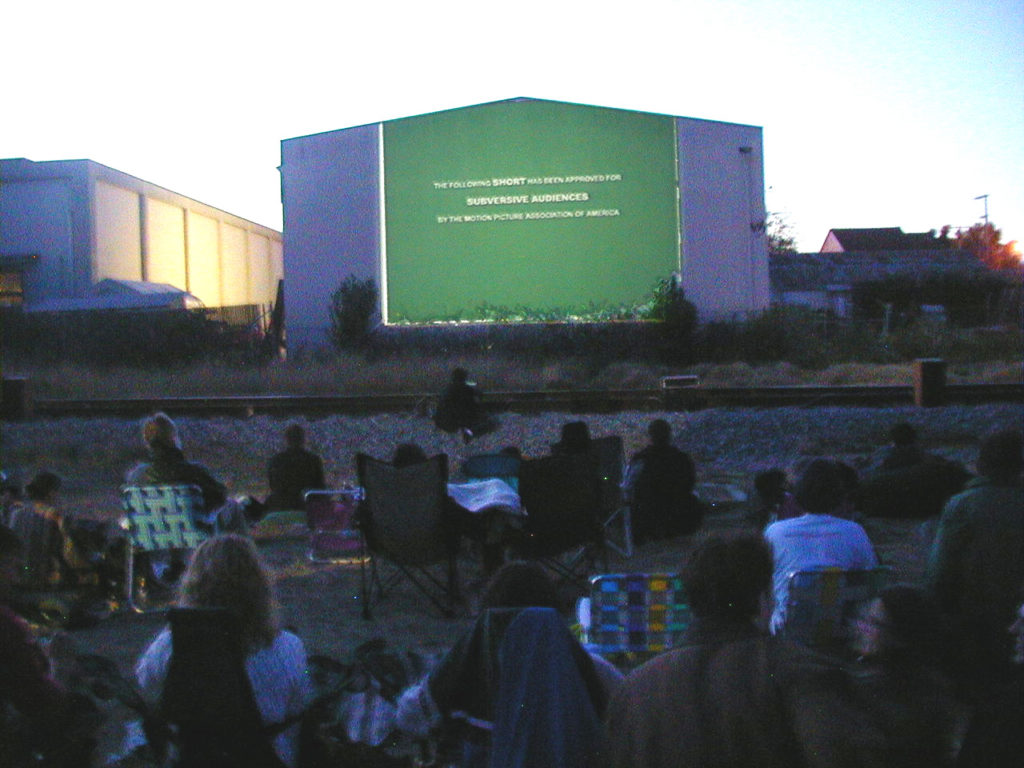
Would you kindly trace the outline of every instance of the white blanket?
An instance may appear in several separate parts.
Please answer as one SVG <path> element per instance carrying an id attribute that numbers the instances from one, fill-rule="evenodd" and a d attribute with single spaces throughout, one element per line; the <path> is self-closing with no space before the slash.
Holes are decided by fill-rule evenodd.
<path id="1" fill-rule="evenodd" d="M 448 483 L 448 494 L 459 506 L 473 513 L 480 513 L 486 511 L 495 511 L 515 516 L 524 515 L 519 495 L 512 487 L 502 480 L 498 479 L 488 479 L 461 483 Z"/>

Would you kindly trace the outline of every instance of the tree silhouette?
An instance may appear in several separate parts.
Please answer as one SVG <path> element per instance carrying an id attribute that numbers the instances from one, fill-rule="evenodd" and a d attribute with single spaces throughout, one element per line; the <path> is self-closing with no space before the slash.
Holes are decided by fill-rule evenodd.
<path id="1" fill-rule="evenodd" d="M 773 255 L 789 253 L 797 253 L 796 242 L 791 225 L 788 220 L 783 214 L 776 212 L 770 212 L 766 222 L 766 235 L 769 254 Z"/>
<path id="2" fill-rule="evenodd" d="M 1002 243 L 1002 232 L 990 222 L 975 224 L 964 230 L 958 230 L 954 238 L 955 246 L 971 253 L 991 269 L 1004 269 L 1016 266 L 1021 261 L 1013 246 L 1014 242 Z"/>

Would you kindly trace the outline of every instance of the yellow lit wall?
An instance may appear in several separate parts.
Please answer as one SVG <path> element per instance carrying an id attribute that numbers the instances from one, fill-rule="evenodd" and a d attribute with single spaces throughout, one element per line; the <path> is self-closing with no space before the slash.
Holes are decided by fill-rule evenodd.
<path id="1" fill-rule="evenodd" d="M 225 223 L 221 223 L 221 268 L 222 282 L 221 301 L 225 306 L 240 305 L 250 303 L 249 286 L 248 261 L 246 257 L 247 245 L 247 233 L 241 228 Z"/>
<path id="2" fill-rule="evenodd" d="M 268 303 L 267 296 L 274 296 L 271 289 L 272 271 L 269 239 L 256 233 L 249 233 L 248 239 L 249 251 L 249 269 L 251 298 L 254 303 Z M 276 289 L 276 282 L 273 288 Z"/>
<path id="3" fill-rule="evenodd" d="M 146 270 L 146 279 L 150 282 L 169 284 L 184 290 L 187 286 L 185 248 L 184 211 L 181 207 L 150 198 L 145 198 L 147 247 L 145 260 Z"/>
<path id="4" fill-rule="evenodd" d="M 110 278 L 138 281 L 142 279 L 140 220 L 138 196 L 135 192 L 97 180 L 95 188 L 95 242 L 94 281 Z"/>
<path id="5" fill-rule="evenodd" d="M 221 276 L 219 252 L 219 243 L 218 222 L 214 219 L 188 210 L 187 215 L 188 249 L 189 256 L 188 265 L 189 291 L 208 306 L 221 306 L 220 286 Z"/>

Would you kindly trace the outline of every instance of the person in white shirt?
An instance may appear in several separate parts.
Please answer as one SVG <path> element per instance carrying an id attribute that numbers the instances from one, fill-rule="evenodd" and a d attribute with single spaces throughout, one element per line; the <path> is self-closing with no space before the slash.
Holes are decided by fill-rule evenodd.
<path id="1" fill-rule="evenodd" d="M 776 634 L 785 623 L 789 576 L 797 571 L 829 567 L 848 569 L 862 569 L 878 566 L 878 558 L 863 526 L 840 516 L 850 490 L 840 466 L 834 461 L 819 459 L 809 464 L 794 490 L 794 499 L 805 514 L 773 523 L 765 529 L 764 536 L 772 548 L 774 561 L 773 590 L 775 605 L 771 620 L 771 633 Z"/>
<path id="2" fill-rule="evenodd" d="M 245 668 L 251 684 L 255 701 L 265 726 L 283 723 L 300 715 L 311 703 L 313 695 L 304 645 L 297 636 L 279 627 L 270 574 L 250 538 L 234 534 L 226 534 L 207 539 L 197 548 L 182 580 L 179 605 L 190 608 L 231 608 L 239 624 L 246 649 Z M 171 630 L 165 627 L 157 636 L 138 661 L 135 671 L 143 696 L 152 704 L 159 702 L 173 652 Z M 298 757 L 299 723 L 297 722 L 273 737 L 272 749 L 285 767 L 294 768 Z"/>

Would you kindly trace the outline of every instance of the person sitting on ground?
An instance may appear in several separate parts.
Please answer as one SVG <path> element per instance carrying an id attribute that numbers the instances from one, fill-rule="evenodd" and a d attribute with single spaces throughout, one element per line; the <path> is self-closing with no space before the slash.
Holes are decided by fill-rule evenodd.
<path id="1" fill-rule="evenodd" d="M 958 636 L 956 645 L 961 651 L 962 681 L 974 694 L 988 691 L 1010 671 L 1011 644 L 1005 628 L 1018 602 L 1018 590 L 1024 579 L 1024 485 L 1022 481 L 1022 432 L 1018 429 L 997 431 L 985 438 L 980 445 L 977 466 L 980 476 L 970 481 L 964 491 L 950 499 L 942 513 L 926 567 L 926 581 L 953 623 Z"/>
<path id="2" fill-rule="evenodd" d="M 951 682 L 942 670 L 948 640 L 939 608 L 933 597 L 921 585 L 895 584 L 884 588 L 865 608 L 855 625 L 854 649 L 860 663 L 852 672 L 848 689 L 854 711 L 864 717 L 861 744 L 877 754 L 879 765 L 927 767 L 949 765 L 956 751 L 956 726 L 959 710 Z"/>
<path id="3" fill-rule="evenodd" d="M 129 485 L 193 485 L 198 487 L 202 494 L 204 508 L 196 522 L 202 527 L 211 527 L 218 532 L 247 532 L 248 525 L 244 506 L 233 499 L 228 499 L 226 486 L 214 478 L 204 466 L 189 461 L 184 457 L 176 424 L 165 413 L 156 413 L 142 423 L 142 437 L 149 454 L 149 460 L 138 464 L 127 473 L 125 482 Z"/>
<path id="4" fill-rule="evenodd" d="M 72 768 L 89 765 L 94 743 L 87 721 L 89 715 L 85 703 L 57 680 L 55 667 L 68 664 L 71 660 L 57 651 L 70 647 L 65 643 L 52 640 L 49 655 L 37 644 L 27 623 L 13 611 L 9 604 L 13 587 L 18 583 L 24 555 L 23 542 L 9 529 L 0 525 L 0 714 L 0 766 L 37 765 Z"/>
<path id="5" fill-rule="evenodd" d="M 304 505 L 303 493 L 309 490 L 321 490 L 326 488 L 323 465 L 321 458 L 305 448 L 305 431 L 301 425 L 292 423 L 284 431 L 286 449 L 273 457 L 268 464 L 268 481 L 271 493 L 264 502 L 266 512 L 303 509 Z"/>
<path id="6" fill-rule="evenodd" d="M 45 471 L 36 475 L 26 487 L 27 501 L 13 506 L 10 516 L 11 528 L 24 544 L 26 557 L 22 585 L 36 588 L 77 584 L 79 580 L 96 580 L 96 573 L 87 553 L 82 551 L 71 535 L 69 521 L 56 503 L 57 494 L 62 485 L 61 479 L 52 472 Z"/>
<path id="7" fill-rule="evenodd" d="M 485 409 L 480 400 L 480 393 L 476 385 L 468 380 L 468 373 L 464 368 L 458 367 L 452 371 L 450 382 L 441 393 L 433 418 L 435 425 L 443 431 L 450 433 L 460 433 L 467 444 L 472 439 L 493 431 L 497 426 L 497 422 Z"/>
<path id="8" fill-rule="evenodd" d="M 621 674 L 607 662 L 587 653 L 565 626 L 557 590 L 541 565 L 533 562 L 514 561 L 503 565 L 490 581 L 482 597 L 477 621 L 424 679 L 404 692 L 398 704 L 397 722 L 402 731 L 423 737 L 446 722 L 463 746 L 460 766 L 533 765 L 583 766 L 582 757 L 595 749 L 605 702 L 621 681 Z M 519 638 L 516 646 L 522 653 L 512 654 L 506 642 L 518 618 L 528 611 L 546 611 L 547 636 Z M 514 721 L 512 742 L 518 750 L 552 748 L 542 757 L 534 750 L 534 762 L 516 762 L 507 754 L 491 756 L 492 744 L 509 744 L 509 733 L 502 733 L 502 722 Z M 519 670 L 514 690 L 500 687 L 503 673 L 523 664 L 530 668 Z M 522 696 L 527 688 L 532 695 L 527 708 L 514 704 L 513 697 Z M 537 725 L 540 712 L 554 717 Z M 561 736 L 555 739 L 545 738 L 551 728 Z M 542 672 L 552 677 L 542 680 L 530 672 Z M 572 726 L 554 720 L 573 718 Z"/>
<path id="9" fill-rule="evenodd" d="M 773 522 L 802 514 L 793 500 L 789 478 L 784 470 L 777 468 L 774 468 L 756 473 L 754 479 L 754 490 L 760 506 L 748 513 L 747 519 L 759 528 L 763 528 Z"/>
<path id="10" fill-rule="evenodd" d="M 236 534 L 224 534 L 207 539 L 196 549 L 184 575 L 179 590 L 178 606 L 189 608 L 229 608 L 241 629 L 241 635 L 246 648 L 245 667 L 264 726 L 282 723 L 302 713 L 311 702 L 313 695 L 303 643 L 296 635 L 280 628 L 270 574 L 250 539 Z M 135 671 L 143 697 L 154 705 L 159 702 L 173 654 L 171 630 L 165 627 L 155 638 L 139 659 Z M 273 739 L 273 749 L 285 766 L 296 766 L 299 728 L 297 723 L 285 729 Z"/>
<path id="11" fill-rule="evenodd" d="M 919 445 L 917 431 L 908 423 L 902 422 L 893 426 L 890 431 L 891 444 L 871 460 L 869 466 L 864 469 L 865 479 L 858 492 L 858 508 L 869 517 L 931 518 L 938 516 L 950 497 L 961 491 L 971 475 L 961 464 L 924 451 Z"/>
<path id="12" fill-rule="evenodd" d="M 650 444 L 632 457 L 624 485 L 625 496 L 631 502 L 633 534 L 636 543 L 692 534 L 697 531 L 703 522 L 704 506 L 694 493 L 696 475 L 694 463 L 690 456 L 671 443 L 671 426 L 664 419 L 654 419 L 648 427 Z"/>
<path id="13" fill-rule="evenodd" d="M 397 446 L 392 456 L 391 464 L 397 468 L 402 468 L 425 462 L 429 459 L 423 449 L 418 444 L 410 443 L 402 443 Z"/>
<path id="14" fill-rule="evenodd" d="M 890 430 L 889 435 L 892 444 L 884 450 L 880 463 L 880 470 L 889 471 L 913 466 L 925 460 L 926 455 L 919 445 L 917 433 L 913 426 L 905 422 L 896 423 Z"/>
<path id="15" fill-rule="evenodd" d="M 844 472 L 836 462 L 817 458 L 808 465 L 795 487 L 794 500 L 805 514 L 770 524 L 764 531 L 764 537 L 772 547 L 774 562 L 773 575 L 775 606 L 771 621 L 771 633 L 778 633 L 785 624 L 787 605 L 789 577 L 793 572 L 830 567 L 849 569 L 868 569 L 878 565 L 877 556 L 863 527 L 843 516 L 849 505 L 849 490 Z"/>

